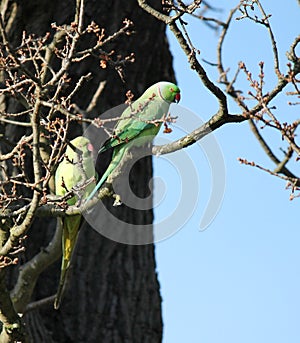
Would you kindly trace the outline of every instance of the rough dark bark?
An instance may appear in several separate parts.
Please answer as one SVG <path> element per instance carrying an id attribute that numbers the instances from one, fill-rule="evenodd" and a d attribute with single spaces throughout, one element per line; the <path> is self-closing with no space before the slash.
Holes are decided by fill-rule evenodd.
<path id="1" fill-rule="evenodd" d="M 33 342 L 160 342 L 162 335 L 161 302 L 155 267 L 154 245 L 133 246 L 117 243 L 105 238 L 86 225 L 81 231 L 79 244 L 73 260 L 72 277 L 60 309 L 55 311 L 52 304 L 25 314 L 25 320 Z M 165 26 L 141 10 L 135 0 L 125 1 L 118 0 L 110 1 L 86 0 L 85 17 L 86 22 L 94 21 L 109 34 L 121 26 L 123 19 L 128 18 L 134 22 L 135 35 L 119 39 L 110 47 L 121 54 L 135 53 L 136 62 L 126 68 L 126 85 L 122 83 L 117 73 L 112 70 L 101 70 L 95 62 L 90 61 L 73 70 L 72 77 L 77 78 L 91 70 L 96 75 L 81 92 L 78 98 L 78 104 L 84 109 L 100 80 L 106 80 L 107 84 L 94 114 L 96 115 L 125 101 L 125 90 L 131 89 L 137 97 L 149 85 L 160 80 L 174 80 L 171 57 L 165 35 Z M 55 22 L 59 24 L 70 23 L 74 15 L 74 1 L 63 1 L 30 0 L 26 1 L 11 1 L 9 6 L 17 5 L 17 13 L 9 33 L 16 41 L 23 30 L 40 35 L 50 30 L 50 23 Z M 28 234 L 27 247 L 25 259 L 31 258 L 41 247 L 46 246 L 54 231 L 55 222 L 48 219 L 36 219 Z M 60 263 L 59 261 L 40 276 L 32 300 L 37 300 L 54 294 L 57 288 Z M 148 156 L 136 165 L 134 178 L 136 189 L 147 189 L 152 172 L 152 160 Z M 152 211 L 132 211 L 128 208 L 120 207 L 120 216 L 129 221 L 148 224 L 152 222 Z M 7 125 L 1 130 L 16 140 L 23 134 L 23 130 L 18 130 Z M 72 135 L 80 134 L 77 127 Z M 4 106 L 10 107 L 8 100 Z"/>

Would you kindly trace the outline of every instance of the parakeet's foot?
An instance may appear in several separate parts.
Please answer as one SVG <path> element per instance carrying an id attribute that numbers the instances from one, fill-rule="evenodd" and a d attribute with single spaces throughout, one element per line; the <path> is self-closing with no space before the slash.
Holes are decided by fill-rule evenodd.
<path id="1" fill-rule="evenodd" d="M 113 204 L 114 208 L 115 207 L 122 205 L 122 203 L 120 195 L 116 194 L 114 196 L 115 200 Z"/>

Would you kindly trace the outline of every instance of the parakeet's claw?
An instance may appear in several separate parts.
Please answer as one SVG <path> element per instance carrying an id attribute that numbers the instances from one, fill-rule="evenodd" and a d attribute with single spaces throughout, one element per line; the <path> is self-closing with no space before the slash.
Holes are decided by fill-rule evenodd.
<path id="1" fill-rule="evenodd" d="M 120 195 L 116 194 L 114 194 L 115 202 L 114 200 L 113 206 L 116 207 L 122 205 L 122 203 Z"/>

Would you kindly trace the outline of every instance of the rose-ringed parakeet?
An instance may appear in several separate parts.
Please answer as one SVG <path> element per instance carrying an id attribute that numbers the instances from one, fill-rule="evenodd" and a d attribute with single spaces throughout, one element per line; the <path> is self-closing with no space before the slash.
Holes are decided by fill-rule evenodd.
<path id="1" fill-rule="evenodd" d="M 57 196 L 62 196 L 72 190 L 75 194 L 71 199 L 67 200 L 68 205 L 75 205 L 79 200 L 86 198 L 95 187 L 95 171 L 92 153 L 92 146 L 89 140 L 86 137 L 80 136 L 71 141 L 67 148 L 63 159 L 57 169 L 55 176 L 55 192 Z M 67 272 L 69 268 L 72 255 L 76 242 L 80 226 L 82 222 L 82 217 L 79 213 L 78 215 L 66 216 L 63 219 L 62 228 L 62 260 L 60 280 L 53 308 L 58 309 L 60 304 L 62 293 Z"/>
<path id="2" fill-rule="evenodd" d="M 96 193 L 109 176 L 118 166 L 127 150 L 134 146 L 141 146 L 152 141 L 159 131 L 162 124 L 161 118 L 168 115 L 169 107 L 172 102 L 178 102 L 180 99 L 180 89 L 173 83 L 162 81 L 151 86 L 132 104 L 123 112 L 114 130 L 114 134 L 108 139 L 100 149 L 98 153 L 101 154 L 109 149 L 113 148 L 112 158 L 111 162 L 94 189 L 90 194 L 87 199 L 88 202 Z"/>

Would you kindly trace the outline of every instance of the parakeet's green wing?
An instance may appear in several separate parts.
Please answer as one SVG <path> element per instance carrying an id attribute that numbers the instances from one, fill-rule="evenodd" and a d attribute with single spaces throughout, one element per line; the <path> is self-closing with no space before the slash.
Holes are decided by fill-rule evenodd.
<path id="1" fill-rule="evenodd" d="M 99 153 L 101 153 L 109 149 L 117 146 L 121 144 L 127 143 L 131 140 L 137 137 L 142 131 L 151 129 L 155 127 L 161 128 L 160 127 L 159 123 L 153 123 L 154 121 L 162 118 L 163 116 L 168 114 L 169 103 L 166 102 L 160 99 L 154 99 L 149 101 L 148 98 L 141 97 L 133 104 L 132 108 L 127 108 L 123 113 L 115 129 L 115 134 L 113 137 L 106 141 L 102 148 L 100 148 Z M 126 118 L 130 116 L 132 110 L 137 112 L 132 118 Z M 138 108 L 142 108 L 141 112 L 138 113 Z"/>
<path id="2" fill-rule="evenodd" d="M 118 146 L 122 144 L 126 144 L 127 143 L 138 136 L 141 132 L 145 130 L 152 129 L 155 125 L 153 124 L 140 122 L 138 126 L 135 128 L 129 127 L 127 128 L 123 131 L 107 141 L 99 151 L 99 153 L 101 153 L 111 148 Z"/>

